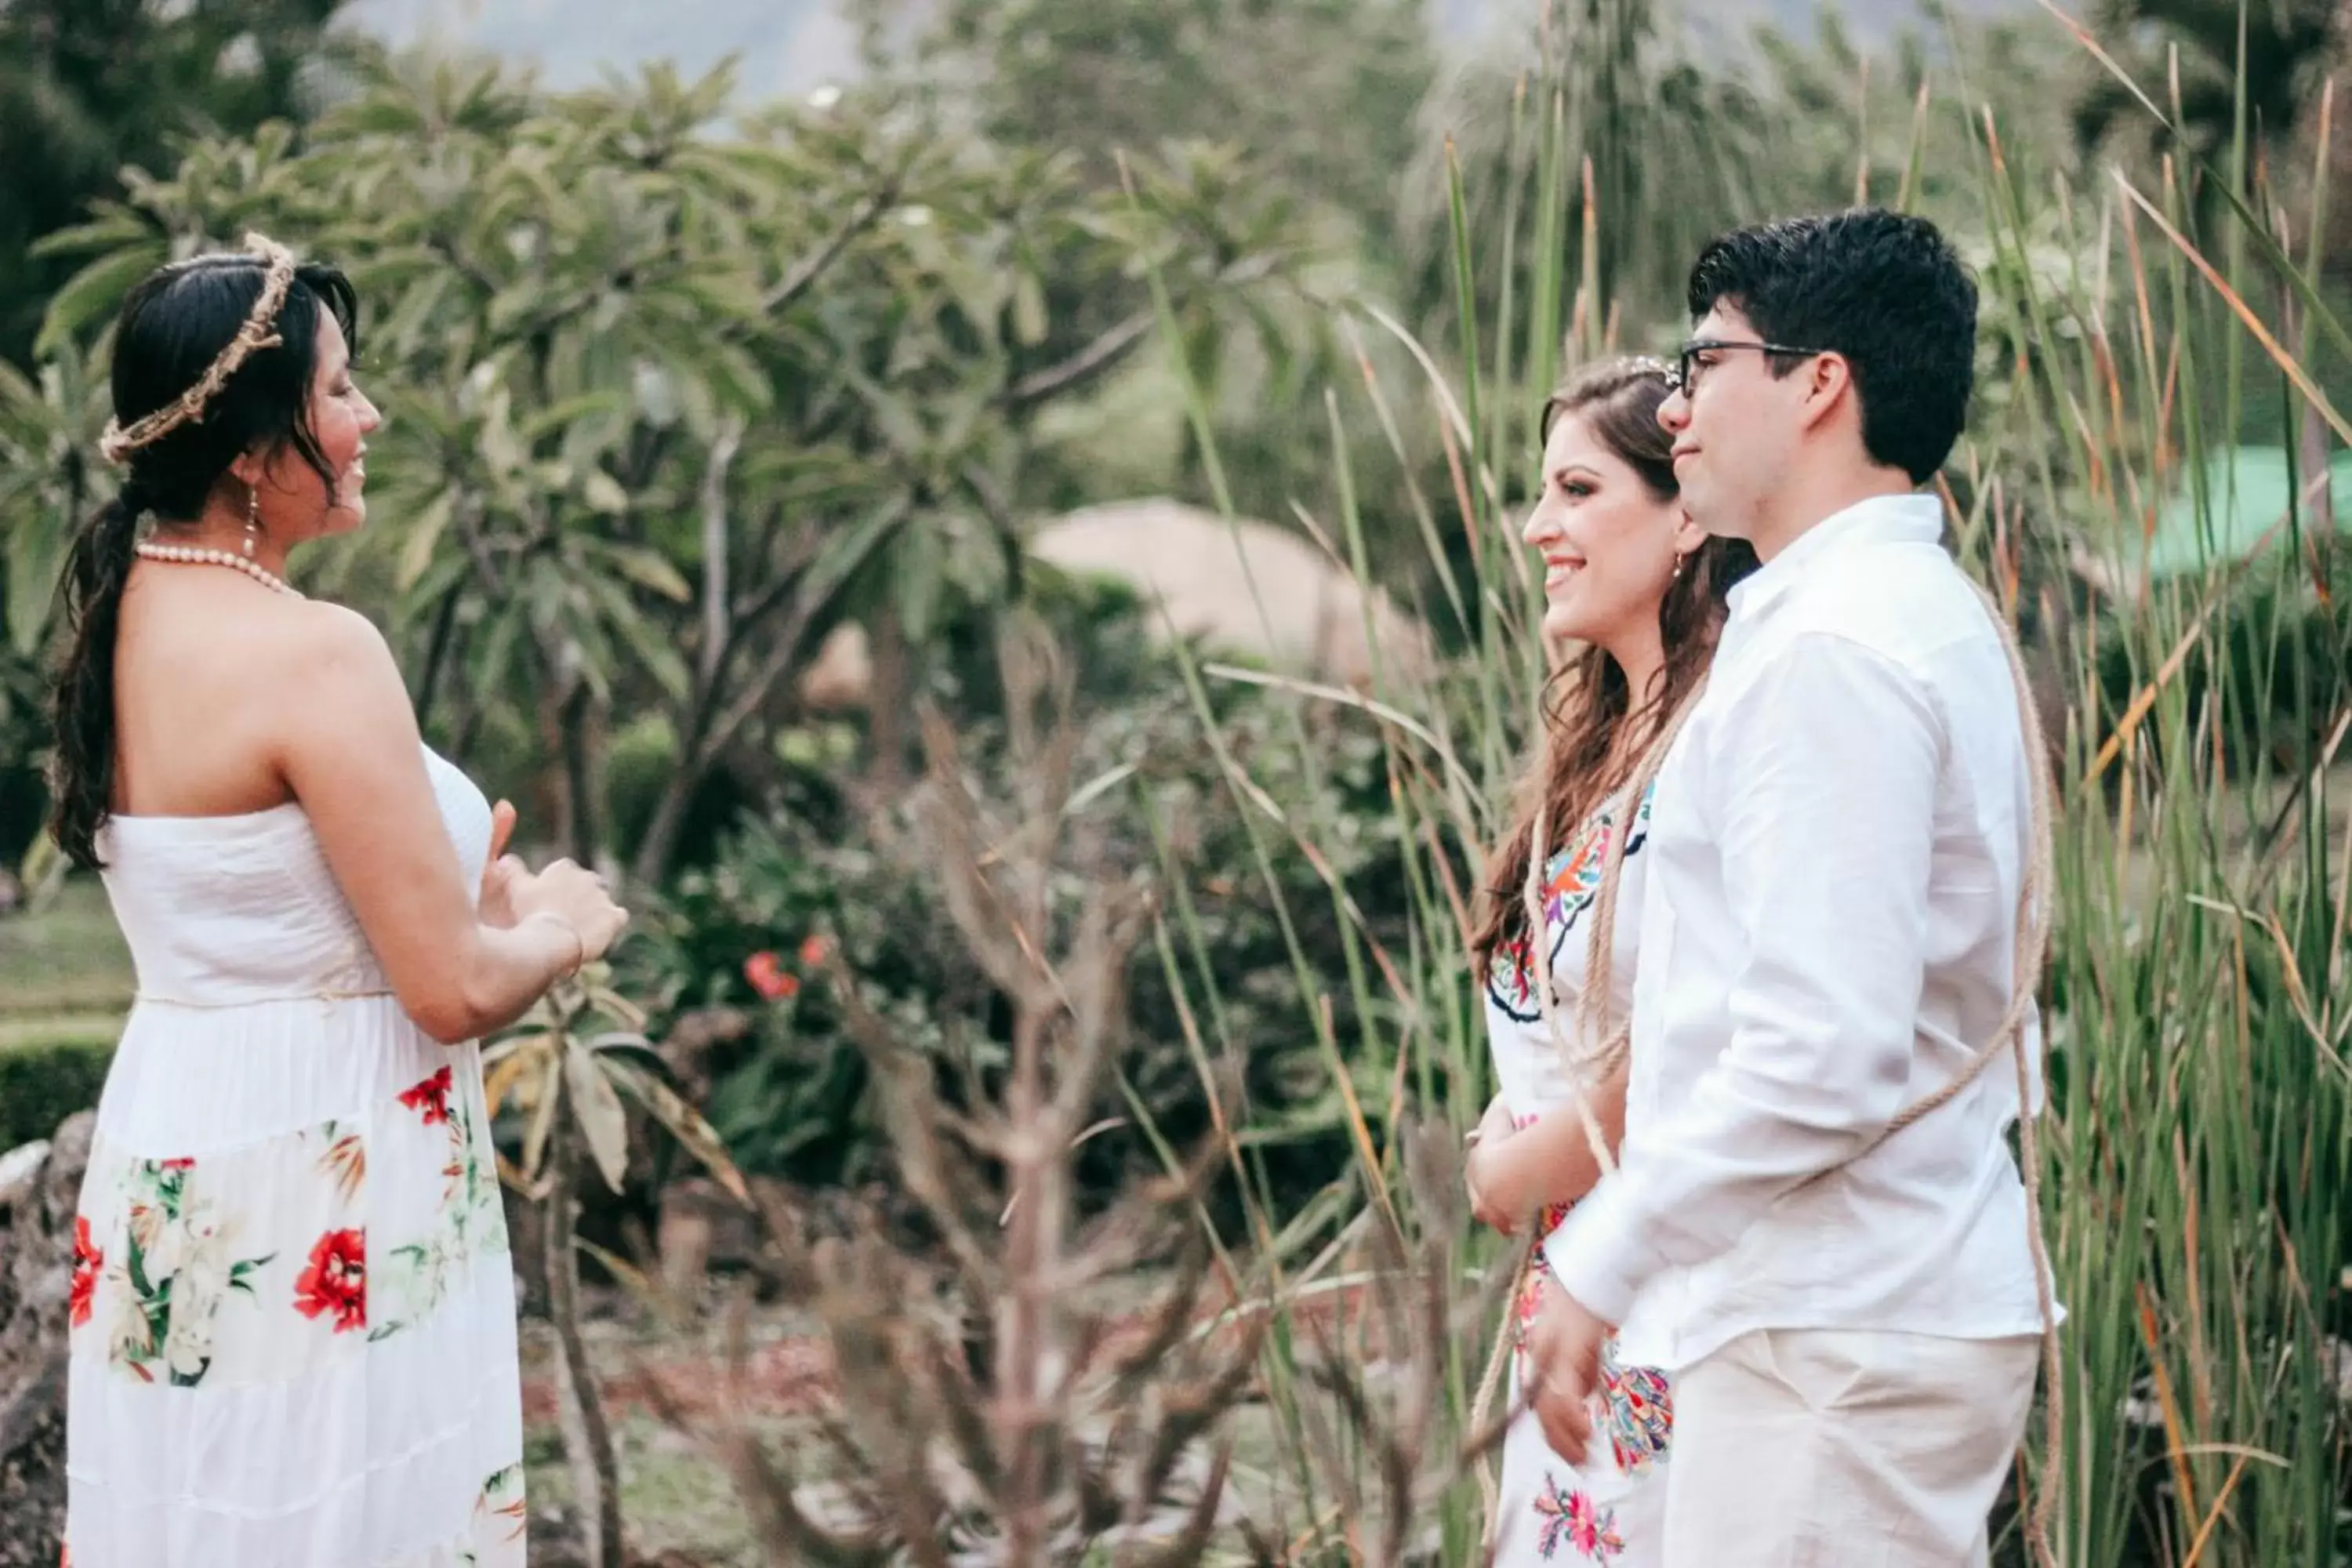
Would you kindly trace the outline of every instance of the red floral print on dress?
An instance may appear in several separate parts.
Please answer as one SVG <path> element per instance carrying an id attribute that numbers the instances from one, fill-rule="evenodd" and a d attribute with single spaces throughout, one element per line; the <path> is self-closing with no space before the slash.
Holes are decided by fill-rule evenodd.
<path id="1" fill-rule="evenodd" d="M 424 1126 L 445 1125 L 449 1120 L 449 1098 L 453 1085 L 452 1068 L 445 1065 L 429 1078 L 400 1094 L 397 1099 L 404 1107 L 420 1112 Z"/>
<path id="2" fill-rule="evenodd" d="M 366 1327 L 366 1253 L 363 1229 L 347 1228 L 328 1232 L 312 1247 L 308 1265 L 296 1281 L 296 1309 L 313 1320 L 332 1313 L 334 1331 L 339 1333 Z"/>
<path id="3" fill-rule="evenodd" d="M 77 1215 L 75 1226 L 74 1260 L 70 1287 L 70 1327 L 79 1328 L 89 1322 L 92 1313 L 95 1289 L 104 1264 L 104 1253 L 94 1243 L 87 1218 Z"/>

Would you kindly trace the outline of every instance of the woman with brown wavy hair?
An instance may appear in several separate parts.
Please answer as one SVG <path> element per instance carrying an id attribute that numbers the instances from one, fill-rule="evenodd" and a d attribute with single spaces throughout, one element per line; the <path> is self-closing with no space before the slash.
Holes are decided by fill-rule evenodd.
<path id="1" fill-rule="evenodd" d="M 1556 671 L 1538 759 L 1523 784 L 1510 833 L 1486 866 L 1475 953 L 1484 977 L 1490 1043 L 1500 1092 L 1472 1136 L 1466 1175 L 1477 1217 L 1509 1235 L 1532 1223 L 1532 1251 L 1513 1324 L 1537 1297 L 1548 1248 L 1574 1246 L 1571 1207 L 1603 1177 L 1591 1134 L 1613 1149 L 1622 1131 L 1627 1079 L 1622 1044 L 1637 967 L 1643 841 L 1652 802 L 1647 763 L 1703 681 L 1727 613 L 1727 591 L 1757 563 L 1747 543 L 1707 536 L 1684 514 L 1659 407 L 1672 392 L 1671 371 L 1654 360 L 1622 360 L 1590 369 L 1548 400 L 1540 494 L 1524 526 L 1525 542 L 1543 555 L 1547 644 L 1581 647 Z M 1496 1563 L 1594 1561 L 1629 1568 L 1662 1561 L 1663 1464 L 1672 1432 L 1671 1394 L 1663 1373 L 1616 1361 L 1605 1363 L 1598 1426 L 1611 1440 L 1580 1468 L 1552 1453 L 1532 1416 L 1521 1415 L 1506 1436 L 1493 1531 Z M 1638 1343 L 1640 1310 L 1620 1334 Z M 1529 904 L 1540 905 L 1542 931 L 1534 931 Z"/>

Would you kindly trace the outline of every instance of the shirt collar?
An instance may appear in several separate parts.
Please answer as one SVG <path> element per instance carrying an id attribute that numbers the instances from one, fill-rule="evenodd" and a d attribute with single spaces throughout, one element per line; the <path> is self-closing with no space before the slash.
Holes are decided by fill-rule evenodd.
<path id="1" fill-rule="evenodd" d="M 1853 548 L 1881 543 L 1937 542 L 1942 538 L 1944 520 L 1942 502 L 1935 494 L 1915 493 L 1869 498 L 1835 513 L 1803 532 L 1775 557 L 1730 589 L 1727 597 L 1728 614 L 1735 618 L 1753 617 L 1786 593 L 1814 563 Z"/>

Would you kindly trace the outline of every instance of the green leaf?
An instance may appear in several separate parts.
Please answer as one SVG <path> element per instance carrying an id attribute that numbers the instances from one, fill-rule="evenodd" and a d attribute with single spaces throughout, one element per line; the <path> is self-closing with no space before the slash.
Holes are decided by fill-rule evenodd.
<path id="1" fill-rule="evenodd" d="M 635 605 L 616 584 L 593 576 L 585 584 L 601 608 L 604 627 L 628 645 L 644 668 L 672 698 L 683 698 L 690 688 L 691 679 L 684 659 L 676 645 L 667 639 L 666 631 Z M 592 668 L 589 675 L 594 679 L 599 672 Z"/>
<path id="2" fill-rule="evenodd" d="M 1016 342 L 1024 347 L 1034 347 L 1045 341 L 1048 331 L 1048 318 L 1043 285 L 1036 274 L 1024 268 L 1016 274 L 1013 303 L 1013 329 Z"/>
<path id="3" fill-rule="evenodd" d="M 432 564 L 437 547 L 454 513 L 459 494 L 455 485 L 443 488 L 412 520 L 403 544 L 395 579 L 398 587 L 404 594 L 414 588 Z"/>
<path id="4" fill-rule="evenodd" d="M 7 559 L 7 599 L 5 610 L 11 642 L 17 656 L 30 659 L 44 644 L 50 626 L 50 615 L 68 540 L 68 528 L 56 525 L 65 521 L 44 516 L 32 520 L 20 520 L 9 531 Z"/>
<path id="5" fill-rule="evenodd" d="M 90 322 L 114 310 L 130 289 L 165 258 L 160 243 L 130 247 L 94 261 L 79 271 L 51 298 L 34 350 L 37 358 L 49 357 Z"/>
<path id="6" fill-rule="evenodd" d="M 628 1164 L 626 1110 L 596 1054 L 577 1040 L 566 1040 L 563 1058 L 564 1076 L 574 1118 L 583 1133 L 592 1157 L 612 1191 L 621 1191 Z"/>
<path id="7" fill-rule="evenodd" d="M 549 1048 L 541 1073 L 541 1080 L 530 1121 L 527 1125 L 522 1151 L 521 1173 L 527 1180 L 536 1181 L 543 1167 L 547 1142 L 551 1136 L 562 1101 L 563 1058 Z"/>
<path id="8" fill-rule="evenodd" d="M 39 258 L 97 251 L 110 251 L 143 242 L 160 253 L 163 242 L 151 223 L 131 209 L 110 203 L 111 213 L 96 220 L 53 230 L 28 246 L 27 255 Z"/>
<path id="9" fill-rule="evenodd" d="M 626 513 L 629 508 L 629 495 L 620 483 L 601 468 L 592 467 L 583 479 L 583 496 L 592 510 L 605 516 L 619 516 Z"/>
<path id="10" fill-rule="evenodd" d="M 604 1068 L 615 1083 L 645 1107 L 732 1194 L 747 1205 L 751 1199 L 743 1177 L 727 1152 L 722 1139 L 708 1121 L 658 1076 L 632 1063 L 607 1058 Z"/>
<path id="11" fill-rule="evenodd" d="M 690 603 L 694 591 L 686 578 L 671 562 L 653 550 L 599 540 L 594 552 L 629 580 L 677 604 Z"/>
<path id="12" fill-rule="evenodd" d="M 711 345 L 701 361 L 706 378 L 715 395 L 730 407 L 751 412 L 763 412 L 773 405 L 773 389 L 763 368 L 747 351 L 733 343 L 719 342 Z"/>
<path id="13" fill-rule="evenodd" d="M 895 601 L 908 639 L 919 645 L 928 640 L 947 584 L 945 552 L 933 546 L 907 551 L 894 579 Z"/>

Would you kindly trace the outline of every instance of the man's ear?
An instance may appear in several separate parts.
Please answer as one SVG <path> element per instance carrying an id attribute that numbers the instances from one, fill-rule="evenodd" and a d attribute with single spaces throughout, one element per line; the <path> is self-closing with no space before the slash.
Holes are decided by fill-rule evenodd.
<path id="1" fill-rule="evenodd" d="M 1814 427 L 1850 404 L 1855 404 L 1858 395 L 1850 362 L 1832 351 L 1811 356 L 1801 373 L 1807 380 L 1802 420 L 1808 428 Z"/>

